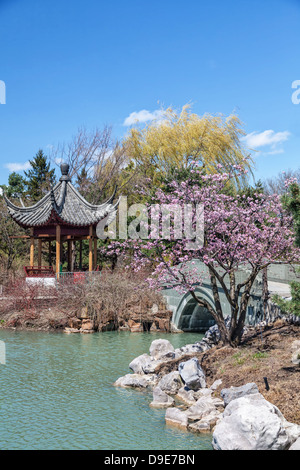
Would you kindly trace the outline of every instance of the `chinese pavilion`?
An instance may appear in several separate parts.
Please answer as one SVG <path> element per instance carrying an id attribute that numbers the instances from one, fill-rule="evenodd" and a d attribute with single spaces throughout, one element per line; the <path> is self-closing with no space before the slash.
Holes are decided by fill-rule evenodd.
<path id="1" fill-rule="evenodd" d="M 109 225 L 115 218 L 118 202 L 113 205 L 114 195 L 105 203 L 98 205 L 93 205 L 85 200 L 72 184 L 69 174 L 69 165 L 62 163 L 61 168 L 62 176 L 57 184 L 38 202 L 32 206 L 26 208 L 21 200 L 22 207 L 16 206 L 4 195 L 10 216 L 17 223 L 22 227 L 30 230 L 30 235 L 25 235 L 21 238 L 30 238 L 30 265 L 25 268 L 28 276 L 43 276 L 43 272 L 47 276 L 52 271 L 54 276 L 54 271 L 52 267 L 51 252 L 52 242 L 56 242 L 56 274 L 59 278 L 61 271 L 62 247 L 65 241 L 68 245 L 68 272 L 74 272 L 74 254 L 76 242 L 79 242 L 79 271 L 82 270 L 82 240 L 89 240 L 89 271 L 95 270 L 97 266 L 97 239 L 96 230 L 97 224 L 105 219 L 105 225 Z M 42 244 L 48 242 L 49 258 L 49 268 L 42 267 Z M 38 240 L 38 264 L 34 265 L 35 240 Z"/>

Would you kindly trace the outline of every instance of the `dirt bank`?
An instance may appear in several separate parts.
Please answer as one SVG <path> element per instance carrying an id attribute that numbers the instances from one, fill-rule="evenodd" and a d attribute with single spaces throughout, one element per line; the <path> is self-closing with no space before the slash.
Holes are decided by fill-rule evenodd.
<path id="1" fill-rule="evenodd" d="M 217 379 L 222 379 L 222 385 L 216 390 L 215 395 L 220 396 L 221 389 L 233 386 L 240 386 L 250 382 L 255 382 L 263 396 L 269 401 L 278 407 L 288 421 L 300 424 L 300 366 L 291 362 L 292 354 L 291 347 L 293 342 L 300 339 L 300 327 L 288 324 L 284 321 L 279 320 L 262 331 L 252 329 L 246 336 L 242 345 L 235 349 L 228 347 L 215 347 L 205 353 L 198 354 L 197 356 L 206 374 L 208 387 Z M 179 362 L 184 362 L 184 357 L 179 360 L 170 362 L 158 368 L 156 372 L 163 375 L 173 370 L 177 370 Z M 268 392 L 266 389 L 264 377 L 266 377 L 270 388 Z"/>

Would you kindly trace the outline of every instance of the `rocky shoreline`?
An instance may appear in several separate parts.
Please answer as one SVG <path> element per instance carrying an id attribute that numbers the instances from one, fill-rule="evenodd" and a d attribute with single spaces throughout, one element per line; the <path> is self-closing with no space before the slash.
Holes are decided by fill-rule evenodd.
<path id="1" fill-rule="evenodd" d="M 217 347 L 220 338 L 217 326 L 212 326 L 201 341 L 175 349 L 169 341 L 161 339 L 153 341 L 150 347 L 149 354 L 144 354 L 134 359 L 129 365 L 130 373 L 118 379 L 114 385 L 118 387 L 130 387 L 139 390 L 149 390 L 154 395 L 150 406 L 156 408 L 166 408 L 165 420 L 168 425 L 192 432 L 212 434 L 212 447 L 216 450 L 300 450 L 300 425 L 288 422 L 277 407 L 264 398 L 255 383 L 247 383 L 239 387 L 222 388 L 222 379 L 217 379 L 208 387 L 206 376 L 201 364 L 203 358 L 207 352 Z M 294 341 L 293 358 L 300 362 L 300 341 Z"/>

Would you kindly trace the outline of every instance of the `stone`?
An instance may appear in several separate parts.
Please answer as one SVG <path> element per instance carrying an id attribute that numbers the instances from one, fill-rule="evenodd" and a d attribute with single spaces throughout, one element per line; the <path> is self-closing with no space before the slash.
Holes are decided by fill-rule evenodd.
<path id="1" fill-rule="evenodd" d="M 221 397 L 223 398 L 225 407 L 233 400 L 234 400 L 247 395 L 259 393 L 258 386 L 254 383 L 248 383 L 248 384 L 238 387 L 231 387 L 227 389 L 223 389 L 221 392 Z"/>
<path id="2" fill-rule="evenodd" d="M 300 340 L 296 340 L 292 342 L 291 348 L 292 352 L 294 352 L 300 349 Z"/>
<path id="3" fill-rule="evenodd" d="M 182 386 L 183 384 L 180 375 L 178 371 L 174 371 L 162 377 L 158 384 L 158 385 L 161 389 L 162 390 L 172 395 L 178 394 L 177 393 Z"/>
<path id="4" fill-rule="evenodd" d="M 205 388 L 201 389 L 197 390 L 199 391 L 194 392 L 194 397 L 196 401 L 200 398 L 206 396 L 206 397 L 209 396 L 209 398 L 212 394 L 213 390 L 209 388 Z M 223 405 L 223 400 L 222 402 L 222 407 Z"/>
<path id="5" fill-rule="evenodd" d="M 177 398 L 185 403 L 190 406 L 196 403 L 196 399 L 194 397 L 194 391 L 189 389 L 189 388 L 185 386 L 181 388 L 180 388 L 176 396 Z"/>
<path id="6" fill-rule="evenodd" d="M 297 350 L 293 353 L 292 358 L 291 360 L 294 365 L 299 365 L 300 363 L 300 349 L 298 350 Z"/>
<path id="7" fill-rule="evenodd" d="M 178 370 L 183 381 L 189 388 L 196 391 L 202 388 L 206 388 L 206 384 L 205 375 L 203 371 L 197 358 L 193 358 L 185 362 L 179 364 Z"/>
<path id="8" fill-rule="evenodd" d="M 290 450 L 300 450 L 300 438 L 298 438 L 291 446 L 289 449 Z"/>
<path id="9" fill-rule="evenodd" d="M 84 319 L 90 318 L 89 317 L 88 308 L 86 307 L 82 307 L 80 312 L 78 313 L 78 317 Z"/>
<path id="10" fill-rule="evenodd" d="M 128 374 L 124 376 L 119 378 L 114 384 L 114 386 L 119 387 L 128 388 L 126 387 L 139 388 L 146 388 L 155 386 L 157 382 L 157 376 L 151 375 L 132 374 Z"/>
<path id="11" fill-rule="evenodd" d="M 220 419 L 222 417 L 222 413 L 217 410 L 214 410 L 200 420 L 188 425 L 189 430 L 202 433 L 203 432 L 211 432 L 212 429 Z"/>
<path id="12" fill-rule="evenodd" d="M 76 328 L 74 328 L 66 327 L 63 331 L 63 332 L 68 334 L 75 333 L 80 333 L 80 330 Z"/>
<path id="13" fill-rule="evenodd" d="M 189 421 L 196 421 L 200 420 L 204 418 L 210 414 L 217 411 L 217 407 L 219 407 L 221 401 L 218 399 L 213 398 L 209 396 L 204 396 L 200 398 L 199 398 L 195 404 L 193 405 L 187 410 L 186 411 Z"/>
<path id="14" fill-rule="evenodd" d="M 150 404 L 151 407 L 160 408 L 164 408 L 168 407 L 173 406 L 174 402 L 174 399 L 168 395 L 158 386 L 153 389 L 153 400 Z"/>
<path id="15" fill-rule="evenodd" d="M 76 317 L 73 317 L 69 319 L 68 323 L 70 328 L 73 329 L 78 329 L 76 330 L 80 329 L 82 323 L 80 319 Z"/>
<path id="16" fill-rule="evenodd" d="M 129 327 L 131 332 L 143 332 L 143 326 L 141 322 L 135 322 L 134 320 L 130 320 L 128 321 L 128 325 Z"/>
<path id="17" fill-rule="evenodd" d="M 192 355 L 203 352 L 211 348 L 210 347 L 206 342 L 197 342 L 199 343 L 189 344 L 175 350 L 175 358 L 179 358 L 184 355 Z"/>
<path id="18" fill-rule="evenodd" d="M 81 328 L 81 330 L 93 330 L 94 328 L 94 324 L 93 320 L 89 319 L 82 319 Z"/>
<path id="19" fill-rule="evenodd" d="M 300 340 L 294 340 L 291 346 L 292 355 L 292 359 L 291 360 L 293 364 L 298 365 L 300 364 Z"/>
<path id="20" fill-rule="evenodd" d="M 289 448 L 291 444 L 295 442 L 296 438 L 300 436 L 300 427 L 287 422 L 277 408 L 266 400 L 260 393 L 256 393 L 240 397 L 233 400 L 228 404 L 223 414 L 223 418 L 219 421 L 214 430 L 212 446 L 216 450 L 285 450 Z"/>
<path id="21" fill-rule="evenodd" d="M 166 412 L 165 419 L 166 423 L 170 425 L 184 429 L 187 429 L 188 423 L 188 419 L 184 411 L 181 410 L 177 408 L 171 407 L 173 408 L 168 408 Z"/>
<path id="22" fill-rule="evenodd" d="M 175 350 L 171 343 L 167 340 L 161 339 L 157 339 L 159 340 L 154 340 L 151 344 L 149 352 L 150 352 L 150 356 L 154 358 L 155 360 L 166 359 L 173 359 L 175 356 Z"/>
<path id="23" fill-rule="evenodd" d="M 214 382 L 210 387 L 211 390 L 214 391 L 220 386 L 222 385 L 222 381 L 223 380 L 219 379 L 215 381 Z"/>

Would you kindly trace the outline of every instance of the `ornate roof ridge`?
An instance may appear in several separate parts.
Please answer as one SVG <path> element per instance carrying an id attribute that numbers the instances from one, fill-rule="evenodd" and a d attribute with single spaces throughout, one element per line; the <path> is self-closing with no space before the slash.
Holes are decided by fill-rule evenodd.
<path id="1" fill-rule="evenodd" d="M 62 172 L 62 176 L 57 184 L 39 201 L 33 205 L 28 207 L 19 207 L 14 204 L 4 195 L 8 210 L 11 216 L 19 225 L 29 227 L 46 225 L 51 218 L 52 211 L 54 211 L 60 219 L 66 224 L 80 226 L 86 226 L 97 223 L 106 216 L 114 213 L 119 203 L 119 201 L 114 205 L 112 205 L 116 192 L 116 187 L 112 196 L 106 201 L 99 205 L 90 204 L 77 190 L 71 183 L 71 179 L 68 174 L 69 168 L 67 164 L 61 166 Z"/>

